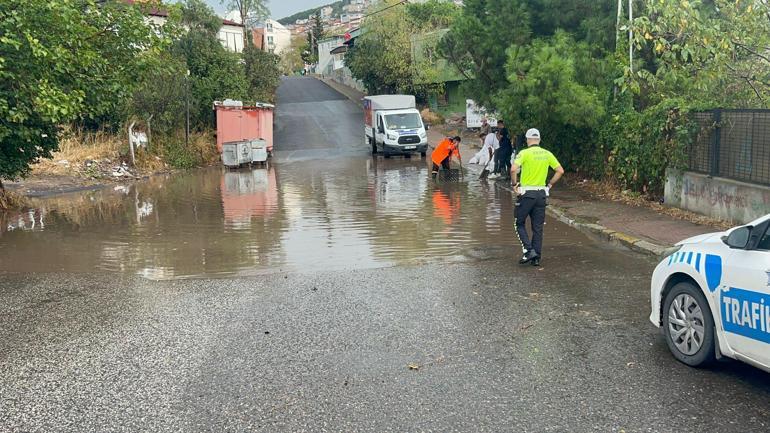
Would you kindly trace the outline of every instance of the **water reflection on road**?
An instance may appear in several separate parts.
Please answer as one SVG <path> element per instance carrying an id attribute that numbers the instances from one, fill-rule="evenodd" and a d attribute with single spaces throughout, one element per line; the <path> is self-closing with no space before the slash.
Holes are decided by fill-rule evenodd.
<path id="1" fill-rule="evenodd" d="M 275 164 L 268 169 L 258 168 L 229 171 L 218 168 L 153 178 L 133 185 L 34 200 L 34 208 L 17 213 L 0 214 L 0 271 L 129 272 L 153 278 L 256 274 L 281 270 L 321 270 L 378 267 L 510 252 L 515 244 L 510 195 L 472 179 L 463 183 L 437 184 L 430 180 L 425 160 L 354 157 L 334 160 L 317 160 Z"/>

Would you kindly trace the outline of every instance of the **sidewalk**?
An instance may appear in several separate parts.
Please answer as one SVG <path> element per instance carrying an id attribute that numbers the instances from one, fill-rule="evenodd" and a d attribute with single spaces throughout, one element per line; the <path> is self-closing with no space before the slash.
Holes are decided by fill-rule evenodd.
<path id="1" fill-rule="evenodd" d="M 706 225 L 697 224 L 657 212 L 652 209 L 601 198 L 575 184 L 565 180 L 555 186 L 550 196 L 547 210 L 550 216 L 585 233 L 596 236 L 603 240 L 620 245 L 639 252 L 655 256 L 662 256 L 666 250 L 677 242 L 690 237 L 706 233 L 721 231 L 722 229 Z M 513 193 L 511 185 L 504 181 L 497 181 L 496 185 Z"/>
<path id="2" fill-rule="evenodd" d="M 549 200 L 548 214 L 562 222 L 584 232 L 640 252 L 656 256 L 662 255 L 666 249 L 683 239 L 705 233 L 720 231 L 723 229 L 707 225 L 697 224 L 659 212 L 651 208 L 633 205 L 597 196 L 580 185 L 564 179 L 554 189 Z M 462 130 L 448 126 L 439 126 L 428 131 L 429 142 L 434 146 L 447 135 L 459 134 Z M 327 79 L 321 79 L 328 85 L 355 102 L 360 103 L 363 93 Z M 460 149 L 463 161 L 466 162 L 479 150 L 470 146 L 474 138 L 463 133 L 463 142 Z M 513 192 L 509 182 L 497 181 L 496 185 Z M 465 166 L 477 176 L 481 172 L 482 166 Z"/>

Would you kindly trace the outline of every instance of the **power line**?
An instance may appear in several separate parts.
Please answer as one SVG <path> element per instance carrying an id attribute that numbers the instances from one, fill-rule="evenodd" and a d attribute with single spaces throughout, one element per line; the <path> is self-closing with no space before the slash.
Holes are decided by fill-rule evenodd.
<path id="1" fill-rule="evenodd" d="M 407 1 L 409 0 L 402 0 L 390 6 L 384 8 L 380 10 L 367 14 L 364 15 L 363 18 L 366 18 L 380 13 L 397 6 L 403 5 L 409 2 Z"/>

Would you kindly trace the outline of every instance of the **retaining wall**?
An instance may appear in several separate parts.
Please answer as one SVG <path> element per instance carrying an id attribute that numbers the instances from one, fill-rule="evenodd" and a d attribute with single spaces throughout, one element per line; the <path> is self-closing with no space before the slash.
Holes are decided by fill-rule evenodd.
<path id="1" fill-rule="evenodd" d="M 736 181 L 728 179 L 712 177 L 697 173 L 668 170 L 665 190 L 665 201 L 667 205 L 680 208 L 705 215 L 710 217 L 722 219 L 737 224 L 744 224 L 770 213 L 770 187 Z"/>

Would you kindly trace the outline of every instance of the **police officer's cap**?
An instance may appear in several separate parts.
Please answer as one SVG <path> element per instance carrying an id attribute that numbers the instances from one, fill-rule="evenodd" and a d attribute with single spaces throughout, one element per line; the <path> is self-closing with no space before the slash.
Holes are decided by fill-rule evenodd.
<path id="1" fill-rule="evenodd" d="M 525 135 L 527 139 L 540 139 L 541 137 L 540 132 L 538 129 L 532 128 L 528 130 L 527 130 Z"/>

